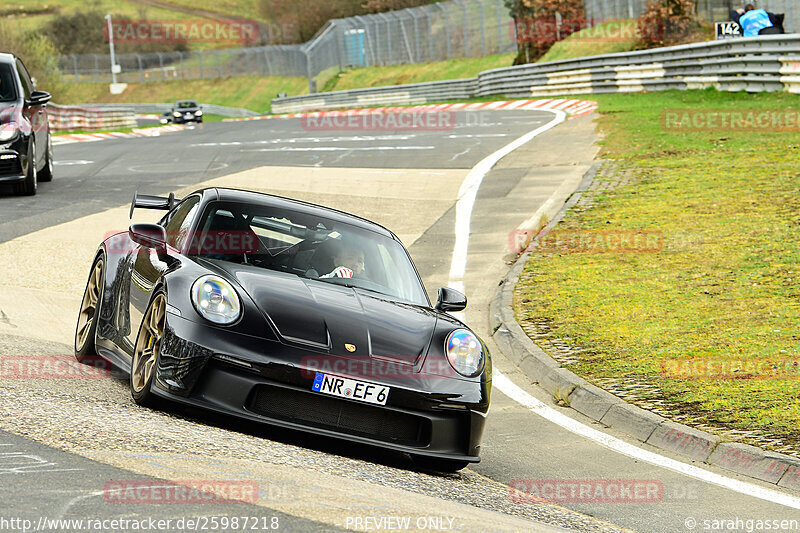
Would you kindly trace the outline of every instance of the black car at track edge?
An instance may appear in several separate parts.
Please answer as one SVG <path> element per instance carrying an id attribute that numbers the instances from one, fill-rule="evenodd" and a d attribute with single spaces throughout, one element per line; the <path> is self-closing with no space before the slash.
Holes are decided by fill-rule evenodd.
<path id="1" fill-rule="evenodd" d="M 35 89 L 33 82 L 23 62 L 12 54 L 0 53 L 0 183 L 14 183 L 15 192 L 26 195 L 36 194 L 39 182 L 50 182 L 53 177 L 53 151 L 46 107 L 51 98 L 49 93 Z"/>
<path id="2" fill-rule="evenodd" d="M 408 252 L 392 232 L 370 221 L 335 210 L 290 199 L 247 191 L 213 188 L 201 190 L 181 199 L 136 195 L 131 207 L 167 210 L 159 224 L 137 224 L 105 240 L 97 250 L 81 306 L 74 340 L 77 359 L 86 362 L 96 354 L 129 373 L 132 396 L 138 404 L 151 405 L 168 400 L 239 418 L 352 441 L 410 454 L 422 467 L 452 472 L 479 460 L 480 442 L 490 401 L 491 359 L 485 344 L 468 327 L 449 313 L 464 309 L 467 297 L 453 289 L 440 288 L 437 303 L 432 306 Z"/>

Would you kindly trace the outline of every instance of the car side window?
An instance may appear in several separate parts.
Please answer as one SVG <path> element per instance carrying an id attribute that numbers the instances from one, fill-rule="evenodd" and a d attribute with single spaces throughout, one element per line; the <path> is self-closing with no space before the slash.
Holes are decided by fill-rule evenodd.
<path id="1" fill-rule="evenodd" d="M 18 58 L 16 61 L 17 70 L 23 89 L 25 99 L 29 100 L 34 89 L 33 84 L 27 70 L 22 62 Z"/>
<path id="2" fill-rule="evenodd" d="M 167 242 L 172 248 L 180 249 L 185 241 L 197 210 L 200 199 L 197 195 L 184 200 L 174 211 L 166 223 L 165 228 L 167 235 Z"/>

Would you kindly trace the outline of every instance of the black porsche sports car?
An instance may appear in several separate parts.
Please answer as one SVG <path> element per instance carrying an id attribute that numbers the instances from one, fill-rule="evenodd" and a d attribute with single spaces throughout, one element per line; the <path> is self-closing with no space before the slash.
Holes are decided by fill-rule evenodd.
<path id="1" fill-rule="evenodd" d="M 137 224 L 105 240 L 97 251 L 82 302 L 76 330 L 75 351 L 79 362 L 98 355 L 129 374 L 132 397 L 140 405 L 152 405 L 165 399 L 251 420 L 378 446 L 410 454 L 423 468 L 452 472 L 479 460 L 480 442 L 491 395 L 491 360 L 484 342 L 447 311 L 460 311 L 467 305 L 464 294 L 443 287 L 433 307 L 407 251 L 392 232 L 370 221 L 328 208 L 279 197 L 244 191 L 212 188 L 198 191 L 182 199 L 135 195 L 131 208 L 168 210 L 159 224 Z"/>

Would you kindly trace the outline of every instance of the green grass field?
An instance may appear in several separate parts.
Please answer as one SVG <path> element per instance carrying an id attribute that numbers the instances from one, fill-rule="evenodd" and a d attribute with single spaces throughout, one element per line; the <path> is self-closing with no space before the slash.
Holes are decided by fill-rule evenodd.
<path id="1" fill-rule="evenodd" d="M 337 74 L 328 74 L 325 78 L 330 81 L 324 84 L 324 91 L 345 90 L 372 87 L 426 82 L 473 77 L 485 70 L 510 66 L 516 54 L 503 54 L 478 58 L 462 58 L 439 62 L 423 64 L 357 68 Z"/>
<path id="2" fill-rule="evenodd" d="M 610 21 L 576 32 L 565 39 L 554 44 L 546 54 L 536 62 L 543 62 L 561 60 L 608 53 L 623 52 L 633 50 L 637 44 L 636 19 Z"/>
<path id="3" fill-rule="evenodd" d="M 624 170 L 639 177 L 638 182 L 599 196 L 594 208 L 569 214 L 560 228 L 588 236 L 604 230 L 653 232 L 664 238 L 661 250 L 593 253 L 551 249 L 533 257 L 526 266 L 524 281 L 518 286 L 515 306 L 519 320 L 549 323 L 553 334 L 585 349 L 568 368 L 594 383 L 613 377 L 632 384 L 655 385 L 660 393 L 640 393 L 643 398 L 654 395 L 672 410 L 724 428 L 776 436 L 800 451 L 800 282 L 800 169 L 800 133 L 767 127 L 753 131 L 720 127 L 713 131 L 664 128 L 662 110 L 778 110 L 800 113 L 800 96 L 783 93 L 726 93 L 698 91 L 591 96 L 600 103 L 600 125 L 605 134 L 604 157 L 615 159 Z M 701 366 L 684 366 L 699 361 Z"/>

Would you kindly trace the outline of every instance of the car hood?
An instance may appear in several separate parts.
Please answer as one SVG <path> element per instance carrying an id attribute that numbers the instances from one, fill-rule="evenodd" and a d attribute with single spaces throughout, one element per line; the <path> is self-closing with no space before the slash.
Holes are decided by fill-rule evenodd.
<path id="1" fill-rule="evenodd" d="M 379 357 L 412 364 L 426 353 L 436 325 L 437 314 L 431 309 L 392 300 L 373 292 L 300 277 L 291 274 L 243 265 L 217 263 L 235 279 L 247 293 L 258 308 L 272 324 L 282 342 L 339 355 Z"/>

